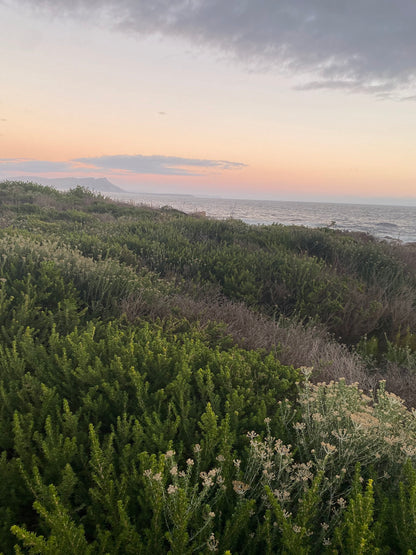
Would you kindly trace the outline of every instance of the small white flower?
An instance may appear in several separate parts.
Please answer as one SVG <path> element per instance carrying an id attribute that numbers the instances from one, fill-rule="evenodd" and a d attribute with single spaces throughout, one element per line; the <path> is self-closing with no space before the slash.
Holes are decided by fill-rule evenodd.
<path id="1" fill-rule="evenodd" d="M 293 527 L 292 527 L 294 532 L 296 533 L 300 533 L 302 530 L 302 528 L 301 527 L 297 525 L 293 525 Z"/>
<path id="2" fill-rule="evenodd" d="M 209 551 L 214 552 L 218 551 L 218 546 L 219 542 L 215 537 L 214 533 L 211 533 L 209 538 L 207 542 L 207 546 Z"/>

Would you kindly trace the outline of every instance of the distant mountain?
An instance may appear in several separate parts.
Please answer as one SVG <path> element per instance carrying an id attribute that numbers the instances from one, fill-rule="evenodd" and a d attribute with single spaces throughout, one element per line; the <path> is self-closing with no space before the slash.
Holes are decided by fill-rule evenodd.
<path id="1" fill-rule="evenodd" d="M 46 178 L 35 176 L 27 176 L 12 179 L 15 180 L 37 183 L 41 185 L 53 187 L 57 189 L 64 190 L 71 189 L 80 186 L 98 192 L 125 192 L 123 189 L 113 184 L 106 178 L 78 178 L 74 177 L 52 178 Z"/>

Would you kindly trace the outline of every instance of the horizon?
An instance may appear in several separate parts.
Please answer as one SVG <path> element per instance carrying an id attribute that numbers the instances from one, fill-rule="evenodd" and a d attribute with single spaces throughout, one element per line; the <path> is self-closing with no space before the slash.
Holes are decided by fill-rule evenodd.
<path id="1" fill-rule="evenodd" d="M 124 189 L 116 184 L 120 191 L 106 191 L 89 187 L 94 192 L 103 194 L 108 194 L 143 195 L 165 197 L 188 197 L 206 199 L 231 200 L 256 201 L 264 201 L 296 203 L 319 204 L 338 204 L 372 206 L 387 206 L 416 208 L 416 198 L 411 198 L 403 199 L 395 197 L 387 198 L 357 197 L 353 198 L 343 197 L 336 197 L 332 198 L 326 197 L 321 199 L 314 197 L 307 198 L 303 197 L 301 198 L 291 197 L 285 198 L 274 196 L 257 195 L 253 193 L 237 196 L 228 196 L 225 194 L 206 192 L 198 192 L 156 191 L 129 189 Z M 8 177 L 4 178 L 0 177 L 0 184 L 5 181 L 11 181 L 32 182 L 40 185 L 58 188 L 51 183 L 45 183 L 46 180 L 50 179 L 51 182 L 59 178 L 44 178 L 33 176 L 21 177 Z M 75 180 L 90 179 L 94 179 L 99 180 L 106 179 L 110 185 L 116 185 L 105 177 L 91 177 L 87 178 L 68 175 L 61 180 L 71 179 Z M 67 190 L 63 186 L 61 190 Z"/>
<path id="2" fill-rule="evenodd" d="M 416 124 L 416 37 L 413 23 L 416 19 L 416 4 L 409 0 L 400 0 L 400 8 L 384 0 L 375 9 L 372 0 L 358 0 L 324 9 L 318 0 L 265 0 L 243 3 L 231 0 L 225 4 L 204 0 L 185 5 L 177 0 L 155 2 L 151 10 L 143 0 L 107 0 L 96 5 L 84 0 L 5 0 L 0 3 L 0 16 L 10 30 L 3 38 L 0 58 L 8 73 L 0 95 L 0 179 L 34 175 L 46 178 L 101 176 L 127 191 L 217 196 L 235 199 L 255 198 L 280 201 L 361 204 L 416 205 L 416 166 L 413 153 Z"/>
<path id="3" fill-rule="evenodd" d="M 340 197 L 335 197 L 332 199 L 329 197 L 318 199 L 315 197 L 305 197 L 299 198 L 291 197 L 285 198 L 274 196 L 257 195 L 254 193 L 243 196 L 228 196 L 219 194 L 199 192 L 198 193 L 174 192 L 154 192 L 142 190 L 122 190 L 119 194 L 129 194 L 157 196 L 179 196 L 208 199 L 235 200 L 258 201 L 266 201 L 317 204 L 337 204 L 379 206 L 389 206 L 416 207 L 416 198 L 411 198 L 403 199 L 399 198 L 357 197 L 352 198 Z"/>

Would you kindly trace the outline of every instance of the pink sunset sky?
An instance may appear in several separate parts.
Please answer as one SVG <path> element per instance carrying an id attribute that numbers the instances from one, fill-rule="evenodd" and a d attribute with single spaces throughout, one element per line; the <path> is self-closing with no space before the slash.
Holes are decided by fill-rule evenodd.
<path id="1" fill-rule="evenodd" d="M 104 177 L 128 191 L 303 200 L 394 202 L 416 205 L 416 5 L 414 1 L 367 0 L 340 2 L 309 0 L 101 0 L 0 0 L 2 84 L 0 90 L 0 179 L 29 176 L 56 177 Z"/>

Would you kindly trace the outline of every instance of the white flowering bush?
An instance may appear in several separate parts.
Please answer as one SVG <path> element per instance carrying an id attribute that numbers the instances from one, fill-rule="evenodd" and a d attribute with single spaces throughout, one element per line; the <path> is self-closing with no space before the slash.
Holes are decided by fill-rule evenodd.
<path id="1" fill-rule="evenodd" d="M 174 450 L 170 449 L 156 461 L 154 460 L 153 468 L 146 469 L 143 474 L 146 480 L 146 487 L 151 500 L 153 533 L 159 525 L 160 541 L 164 536 L 168 540 L 171 552 L 176 555 L 201 550 L 216 551 L 218 542 L 213 531 L 217 507 L 226 490 L 221 465 L 206 471 L 201 471 L 201 446 L 197 443 L 194 447 L 194 458 L 188 458 L 182 468 L 177 464 Z M 160 550 L 164 546 L 161 540 Z M 219 457 L 220 464 L 224 457 Z M 168 529 L 164 532 L 164 526 Z"/>
<path id="2" fill-rule="evenodd" d="M 293 423 L 288 422 L 296 433 L 296 443 L 303 457 L 311 456 L 318 467 L 324 460 L 327 467 L 330 456 L 332 470 L 336 472 L 341 470 L 349 476 L 354 472 L 355 465 L 359 463 L 363 466 L 371 464 L 378 472 L 388 476 L 388 472 L 397 473 L 398 469 L 407 458 L 416 459 L 416 411 L 407 409 L 402 399 L 395 395 L 386 391 L 384 382 L 380 382 L 374 395 L 369 396 L 360 389 L 358 383 L 348 384 L 343 379 L 315 385 L 309 381 L 308 370 L 304 371 L 307 377 L 300 387 L 298 402 L 301 418 Z"/>

